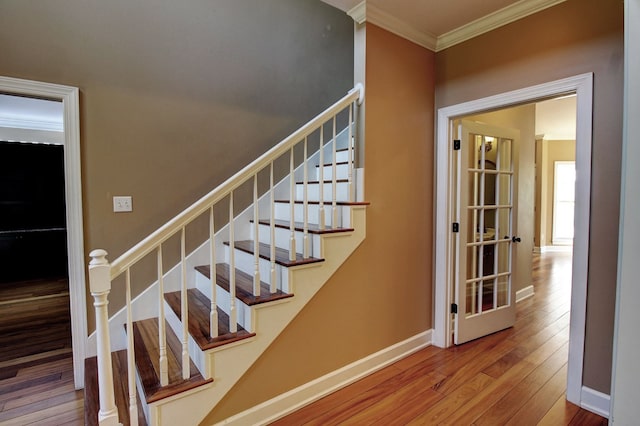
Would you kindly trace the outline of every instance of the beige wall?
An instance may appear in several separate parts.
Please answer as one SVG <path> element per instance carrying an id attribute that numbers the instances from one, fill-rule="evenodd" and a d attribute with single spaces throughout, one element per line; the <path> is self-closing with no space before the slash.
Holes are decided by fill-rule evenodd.
<path id="1" fill-rule="evenodd" d="M 622 112 L 623 48 L 623 2 L 616 0 L 568 0 L 563 3 L 440 52 L 436 56 L 436 109 L 487 96 L 587 72 L 594 72 L 593 139 L 592 163 L 590 244 L 584 373 L 584 384 L 600 392 L 609 393 L 610 385 L 616 273 L 618 216 L 619 209 Z"/>
<path id="2" fill-rule="evenodd" d="M 434 53 L 367 23 L 366 58 L 366 199 L 372 203 L 367 211 L 367 236 L 365 241 L 206 419 L 205 424 L 220 420 L 432 327 L 432 269 L 433 101 Z"/>
<path id="3" fill-rule="evenodd" d="M 514 158 L 515 182 L 517 186 L 517 230 L 516 235 L 522 239 L 521 243 L 514 245 L 516 256 L 514 283 L 515 292 L 532 285 L 532 261 L 534 226 L 534 192 L 535 126 L 535 103 L 522 106 L 466 117 L 468 119 L 499 127 L 515 129 L 520 130 L 520 140 L 514 146 L 513 154 Z"/>
<path id="4" fill-rule="evenodd" d="M 106 248 L 112 260 L 342 96 L 353 86 L 353 21 L 343 13 L 317 0 L 271 0 L 267 2 L 226 0 L 190 3 L 188 7 L 179 2 L 72 0 L 47 1 L 2 1 L 0 8 L 0 75 L 75 86 L 80 88 L 81 156 L 86 254 L 94 248 Z M 112 213 L 113 195 L 132 195 L 134 212 L 127 214 Z M 112 313 L 125 302 L 123 287 L 116 285 L 109 300 Z M 88 301 L 89 330 L 93 330 L 93 308 Z M 146 286 L 146 282 L 134 281 L 134 292 Z"/>

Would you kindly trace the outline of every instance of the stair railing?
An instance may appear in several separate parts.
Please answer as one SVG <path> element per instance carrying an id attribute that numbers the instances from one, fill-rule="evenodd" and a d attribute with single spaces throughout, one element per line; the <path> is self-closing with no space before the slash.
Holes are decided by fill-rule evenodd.
<path id="1" fill-rule="evenodd" d="M 354 152 L 354 107 L 363 103 L 364 87 L 359 83 L 348 94 L 199 200 L 109 264 L 106 251 L 99 249 L 91 251 L 89 268 L 90 288 L 95 301 L 98 371 L 100 399 L 99 425 L 118 424 L 118 415 L 115 403 L 107 307 L 112 281 L 124 273 L 126 286 L 128 383 L 131 424 L 137 424 L 135 378 L 135 351 L 133 334 L 130 269 L 149 254 L 156 253 L 157 279 L 159 296 L 158 307 L 159 377 L 162 386 L 169 385 L 164 307 L 164 285 L 163 244 L 173 236 L 180 235 L 180 246 L 182 349 L 182 379 L 190 378 L 190 359 L 188 347 L 188 315 L 186 267 L 186 226 L 204 214 L 209 215 L 211 309 L 210 318 L 210 335 L 212 339 L 218 336 L 218 305 L 216 299 L 216 252 L 214 220 L 214 206 L 228 197 L 229 213 L 228 232 L 229 294 L 229 333 L 237 333 L 235 246 L 236 240 L 235 233 L 234 192 L 248 181 L 253 180 L 254 261 L 255 265 L 253 291 L 255 296 L 261 296 L 259 259 L 260 255 L 258 174 L 267 169 L 269 174 L 269 256 L 270 266 L 269 281 L 271 294 L 277 291 L 276 255 L 274 163 L 283 156 L 289 156 L 290 194 L 289 206 L 290 210 L 289 230 L 291 235 L 288 250 L 289 260 L 297 259 L 295 231 L 302 228 L 304 234 L 302 252 L 304 258 L 310 257 L 308 234 L 309 224 L 308 209 L 309 199 L 308 188 L 309 184 L 307 138 L 315 132 L 319 132 L 318 193 L 318 222 L 320 230 L 326 228 L 324 201 L 331 203 L 331 228 L 338 227 L 337 202 L 338 196 L 336 123 L 338 115 L 348 110 L 347 134 L 348 169 L 346 202 L 356 200 L 353 182 Z M 303 165 L 302 200 L 296 200 L 297 186 L 295 175 L 295 150 L 298 143 L 303 143 Z M 325 164 L 325 125 L 331 125 L 331 164 Z M 324 167 L 331 167 L 331 199 L 325 199 Z M 302 227 L 296 222 L 296 201 L 303 203 Z"/>

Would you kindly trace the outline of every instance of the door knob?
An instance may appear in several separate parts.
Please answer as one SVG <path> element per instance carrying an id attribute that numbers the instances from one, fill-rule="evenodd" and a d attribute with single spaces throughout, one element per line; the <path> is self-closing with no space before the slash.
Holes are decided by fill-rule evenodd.
<path id="1" fill-rule="evenodd" d="M 517 243 L 521 242 L 521 238 L 519 237 L 513 236 L 512 238 L 512 242 Z"/>

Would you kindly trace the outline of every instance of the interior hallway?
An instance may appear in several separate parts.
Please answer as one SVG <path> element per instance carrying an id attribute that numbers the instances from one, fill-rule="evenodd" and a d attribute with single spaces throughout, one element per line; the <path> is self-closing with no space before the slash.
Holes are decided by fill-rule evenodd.
<path id="1" fill-rule="evenodd" d="M 516 325 L 511 328 L 465 344 L 447 349 L 428 347 L 400 361 L 273 423 L 273 425 L 335 425 L 339 424 L 368 425 L 430 425 L 439 424 L 462 425 L 607 425 L 607 420 L 565 401 L 568 349 L 571 276 L 571 253 L 548 253 L 534 256 L 533 271 L 534 296 L 518 303 Z"/>

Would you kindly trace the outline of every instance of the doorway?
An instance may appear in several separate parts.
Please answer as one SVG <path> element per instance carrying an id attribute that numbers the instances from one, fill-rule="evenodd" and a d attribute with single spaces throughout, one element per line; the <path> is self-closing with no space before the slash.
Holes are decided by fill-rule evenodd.
<path id="1" fill-rule="evenodd" d="M 567 390 L 567 400 L 581 406 L 582 394 L 582 377 L 584 350 L 584 333 L 586 314 L 586 294 L 588 255 L 589 208 L 590 194 L 593 75 L 589 73 L 440 109 L 437 118 L 436 165 L 436 195 L 435 288 L 435 310 L 433 342 L 436 346 L 447 347 L 451 344 L 452 321 L 450 312 L 453 259 L 452 252 L 453 237 L 451 229 L 452 213 L 449 187 L 451 186 L 452 148 L 449 141 L 452 134 L 452 120 L 456 118 L 511 106 L 524 104 L 572 93 L 576 93 L 577 105 L 576 159 L 575 234 L 572 267 L 571 317 Z"/>
<path id="2" fill-rule="evenodd" d="M 73 87 L 0 76 L 0 93 L 5 94 L 60 101 L 63 107 L 64 159 L 65 199 L 65 211 L 67 234 L 66 238 L 68 259 L 67 263 L 69 282 L 71 326 L 74 379 L 75 386 L 78 390 L 84 386 L 84 363 L 87 335 L 86 320 L 87 316 L 86 297 L 84 248 L 80 162 L 79 99 L 79 90 Z"/>

